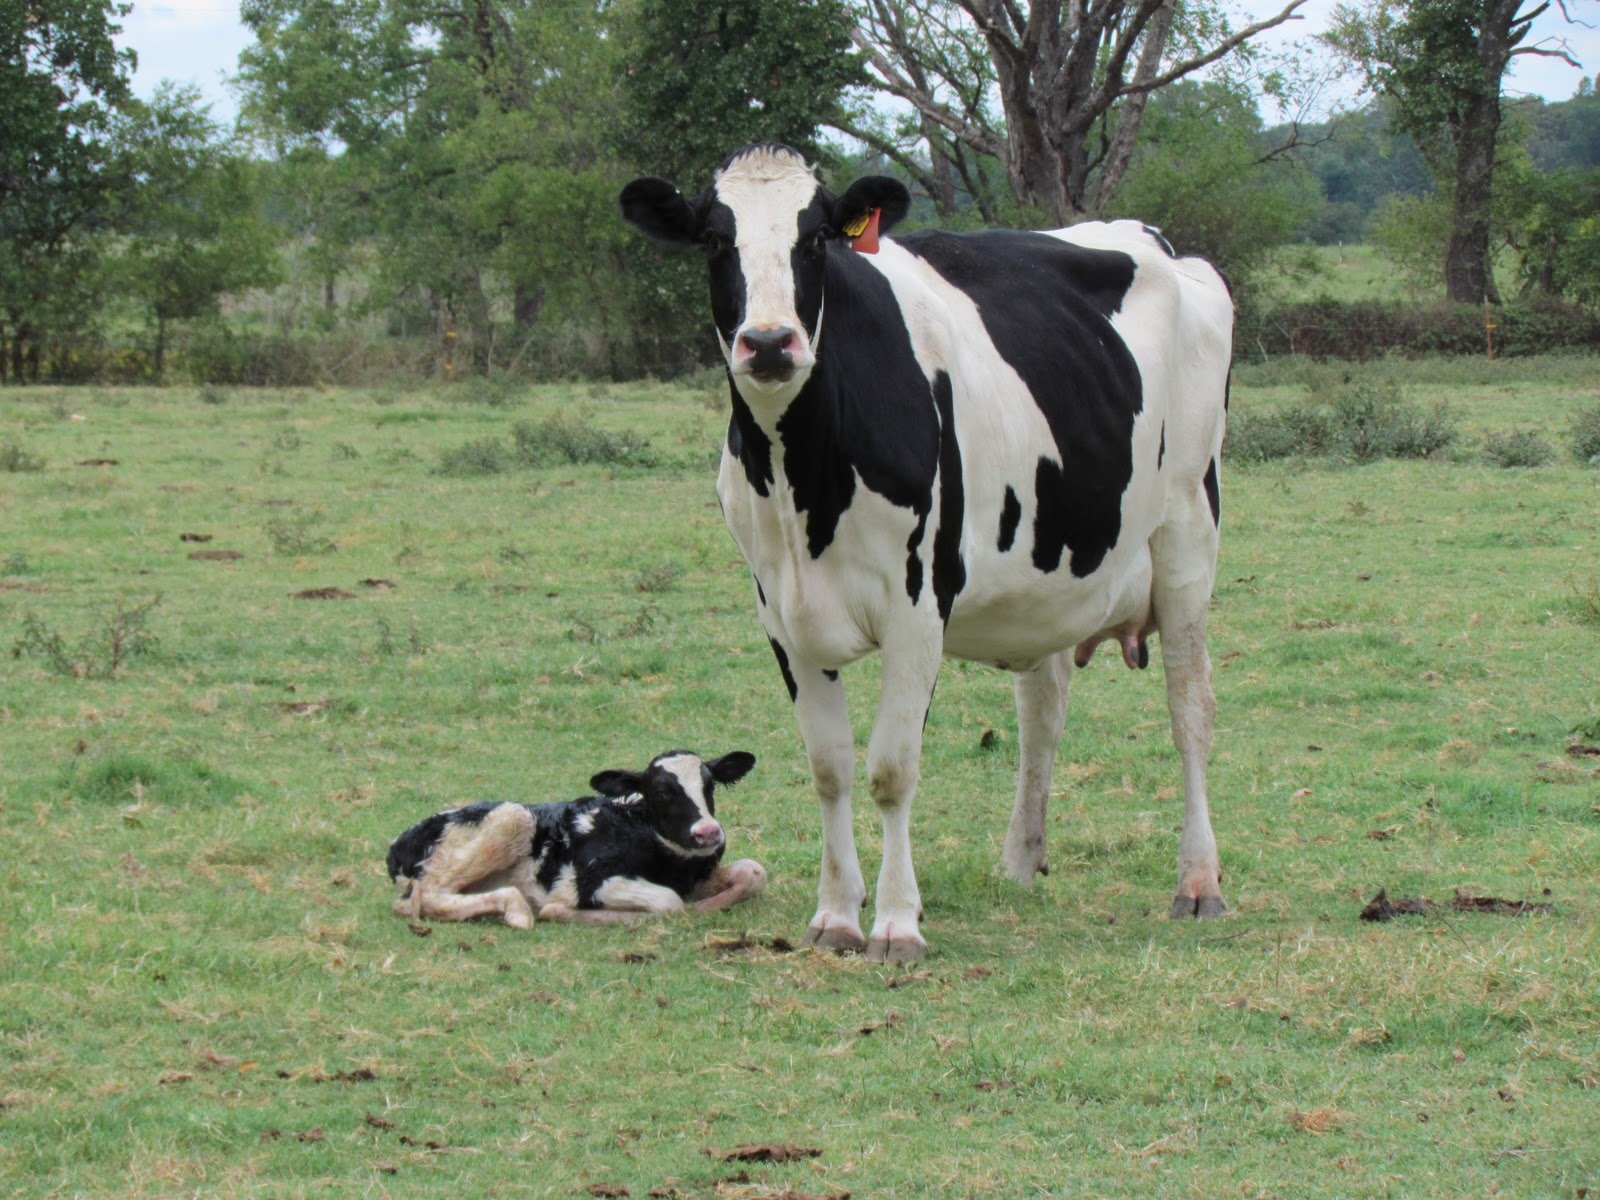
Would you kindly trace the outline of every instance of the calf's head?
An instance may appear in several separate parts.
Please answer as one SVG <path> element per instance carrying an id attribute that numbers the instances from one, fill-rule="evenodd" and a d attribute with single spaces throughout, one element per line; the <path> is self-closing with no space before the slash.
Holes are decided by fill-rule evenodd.
<path id="1" fill-rule="evenodd" d="M 840 243 L 875 209 L 883 233 L 904 216 L 910 204 L 906 188 L 896 180 L 879 176 L 863 177 L 837 197 L 820 185 L 802 155 L 784 145 L 762 144 L 739 150 L 720 166 L 709 188 L 688 198 L 669 182 L 656 177 L 637 178 L 624 188 L 619 198 L 624 217 L 655 241 L 682 246 L 699 246 L 706 255 L 710 273 L 712 315 L 730 375 L 746 400 L 753 405 L 793 399 L 815 366 L 825 315 L 824 282 L 828 254 L 851 251 Z"/>
<path id="2" fill-rule="evenodd" d="M 644 771 L 605 770 L 591 777 L 591 785 L 599 795 L 617 797 L 640 796 L 648 819 L 657 836 L 668 849 L 680 855 L 694 857 L 715 854 L 725 843 L 725 833 L 715 818 L 715 785 L 731 784 L 742 778 L 754 766 L 754 755 L 739 750 L 708 761 L 689 751 L 670 751 L 654 759 Z"/>

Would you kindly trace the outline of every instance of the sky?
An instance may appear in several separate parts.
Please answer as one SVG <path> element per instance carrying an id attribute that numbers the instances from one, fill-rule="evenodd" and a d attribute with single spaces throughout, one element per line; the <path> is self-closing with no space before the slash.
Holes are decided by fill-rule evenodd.
<path id="1" fill-rule="evenodd" d="M 224 81 L 236 68 L 238 55 L 252 40 L 238 18 L 237 0 L 163 0 L 157 3 L 136 3 L 124 21 L 118 44 L 136 50 L 139 61 L 133 84 L 138 95 L 149 96 L 163 79 L 196 84 L 212 107 L 213 117 L 230 124 L 237 112 L 237 99 Z M 1583 66 L 1582 72 L 1558 60 L 1528 54 L 1515 59 L 1507 93 L 1539 95 L 1551 100 L 1569 99 L 1582 75 L 1600 73 L 1600 4 L 1592 0 L 1570 0 L 1569 8 L 1596 28 L 1565 24 L 1556 5 L 1540 19 L 1528 44 L 1537 44 L 1540 38 L 1564 38 Z M 1303 9 L 1307 19 L 1291 22 L 1268 36 L 1279 41 L 1299 41 L 1325 29 L 1336 0 L 1311 0 Z M 1245 11 L 1261 15 L 1278 11 L 1283 5 L 1275 0 L 1236 0 Z"/>

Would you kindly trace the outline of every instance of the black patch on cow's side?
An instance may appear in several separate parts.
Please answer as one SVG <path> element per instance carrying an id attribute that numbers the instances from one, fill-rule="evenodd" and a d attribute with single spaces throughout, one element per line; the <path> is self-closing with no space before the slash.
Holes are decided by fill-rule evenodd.
<path id="1" fill-rule="evenodd" d="M 1203 484 L 1215 525 L 1220 526 L 1220 491 L 1217 465 L 1217 461 L 1214 457 L 1209 464 L 1203 480 Z"/>
<path id="2" fill-rule="evenodd" d="M 852 252 L 830 252 L 826 258 L 826 347 L 806 383 L 778 421 L 777 431 L 782 447 L 784 472 L 793 491 L 797 510 L 805 514 L 808 551 L 817 559 L 833 541 L 840 518 L 851 504 L 857 481 L 894 505 L 925 519 L 932 509 L 932 490 L 940 453 L 940 425 L 929 383 L 918 364 L 896 298 L 886 279 Z"/>
<path id="3" fill-rule="evenodd" d="M 927 513 L 921 513 L 907 544 L 906 592 L 913 606 L 919 602 L 924 582 L 924 570 L 920 555 L 920 546 L 926 531 Z"/>
<path id="4" fill-rule="evenodd" d="M 1020 503 L 1013 487 L 1006 485 L 1000 521 L 997 547 L 1001 553 L 1009 551 L 1014 544 L 1016 531 L 1020 522 L 1021 512 Z"/>
<path id="5" fill-rule="evenodd" d="M 792 671 L 786 651 L 777 640 L 769 637 L 769 641 L 777 661 L 781 673 L 792 702 L 796 701 L 798 690 L 797 683 Z"/>
<path id="6" fill-rule="evenodd" d="M 1159 443 L 1157 469 L 1159 470 L 1163 464 L 1166 447 L 1165 428 L 1165 423 L 1163 420 L 1160 430 L 1160 439 Z"/>
<path id="7" fill-rule="evenodd" d="M 1121 533 L 1121 498 L 1133 476 L 1132 431 L 1143 400 L 1136 362 L 1108 318 L 1119 310 L 1134 280 L 1135 261 L 1126 253 L 1080 247 L 1043 234 L 996 231 L 959 235 L 929 230 L 905 236 L 900 242 L 973 300 L 998 351 L 1024 381 L 1051 430 L 1060 464 L 1042 455 L 1036 468 L 1033 562 L 1043 572 L 1056 570 L 1069 549 L 1072 574 L 1083 577 L 1096 570 Z"/>
<path id="8" fill-rule="evenodd" d="M 822 675 L 831 682 L 837 682 L 840 676 L 838 670 L 828 669 L 822 669 Z"/>
<path id="9" fill-rule="evenodd" d="M 939 522 L 934 541 L 933 560 L 933 586 L 941 620 L 947 623 L 955 599 L 965 586 L 967 577 L 965 562 L 961 555 L 961 539 L 965 513 L 963 463 L 955 428 L 952 385 L 949 375 L 941 370 L 936 373 L 933 385 L 934 398 L 940 421 L 939 466 Z"/>

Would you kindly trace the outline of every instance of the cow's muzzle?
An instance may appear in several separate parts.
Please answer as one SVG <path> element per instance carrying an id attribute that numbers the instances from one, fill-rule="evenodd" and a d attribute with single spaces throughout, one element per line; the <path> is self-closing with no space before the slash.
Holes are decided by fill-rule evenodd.
<path id="1" fill-rule="evenodd" d="M 735 348 L 735 366 L 763 382 L 784 382 L 793 377 L 798 365 L 795 355 L 802 350 L 802 344 L 791 325 L 749 326 L 737 336 Z"/>
<path id="2" fill-rule="evenodd" d="M 703 849 L 715 848 L 723 844 L 725 837 L 724 831 L 718 822 L 711 818 L 706 818 L 697 822 L 690 830 L 691 841 L 696 848 Z"/>

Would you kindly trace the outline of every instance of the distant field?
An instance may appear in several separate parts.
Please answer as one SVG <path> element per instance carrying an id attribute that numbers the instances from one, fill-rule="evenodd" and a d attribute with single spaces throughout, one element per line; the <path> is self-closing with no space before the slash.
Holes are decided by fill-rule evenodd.
<path id="1" fill-rule="evenodd" d="M 1575 411 L 1600 399 L 1594 359 L 1321 367 L 1286 361 L 1235 372 L 1234 411 L 1282 405 L 1354 369 L 1457 406 L 1468 426 L 1460 461 L 1224 469 L 1222 560 L 1212 626 L 1220 710 L 1211 790 L 1232 919 L 1201 925 L 1166 921 L 1181 810 L 1156 654 L 1147 674 L 1128 673 L 1109 650 L 1077 676 L 1049 825 L 1052 874 L 1028 891 L 997 877 L 1017 755 L 1008 677 L 950 663 L 928 723 L 915 841 L 933 956 L 911 973 L 789 948 L 813 910 L 819 834 L 799 737 L 711 487 L 725 404 L 716 388 L 575 386 L 532 389 L 490 406 L 481 391 L 24 390 L 0 397 L 0 493 L 0 796 L 8 864 L 0 888 L 0 1194 L 19 1197 L 652 1196 L 1220 1197 L 1481 1196 L 1544 1198 L 1600 1194 L 1600 756 L 1600 545 L 1600 472 L 1571 463 L 1511 472 L 1468 461 L 1483 434 L 1533 425 L 1557 442 Z M 757 770 L 724 800 L 733 853 L 764 861 L 774 885 L 741 910 L 636 929 L 438 926 L 421 938 L 392 916 L 380 859 L 389 838 L 422 815 L 465 799 L 578 796 L 590 773 L 675 746 L 756 752 Z M 1533 917 L 1439 912 L 1374 926 L 1356 916 L 1377 890 L 1447 903 L 1455 891 L 1553 904 Z M 513 427 L 562 415 L 567 442 L 643 465 L 517 465 Z M 102 679 L 111 655 L 87 631 L 159 595 L 143 625 L 158 641 Z M 714 1154 L 757 1142 L 821 1151 L 789 1163 L 720 1162 Z M 870 716 L 876 667 L 847 672 L 859 730 Z M 856 819 L 870 881 L 879 843 L 869 803 Z M 328 587 L 351 599 L 292 599 Z"/>
<path id="2" fill-rule="evenodd" d="M 1345 302 L 1368 300 L 1416 302 L 1421 301 L 1443 301 L 1443 278 L 1419 288 L 1396 267 L 1379 247 L 1361 244 L 1304 247 L 1315 268 L 1311 273 L 1277 284 L 1273 298 L 1279 302 L 1296 302 L 1326 297 Z M 1509 252 L 1502 252 L 1496 260 L 1496 274 L 1503 287 L 1513 283 L 1516 263 Z"/>

